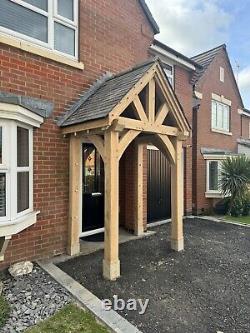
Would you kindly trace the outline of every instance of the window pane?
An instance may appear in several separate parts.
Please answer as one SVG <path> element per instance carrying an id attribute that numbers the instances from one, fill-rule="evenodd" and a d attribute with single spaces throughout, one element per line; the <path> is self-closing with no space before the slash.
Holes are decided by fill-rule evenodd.
<path id="1" fill-rule="evenodd" d="M 0 127 L 0 164 L 4 163 L 3 162 L 2 157 L 3 159 L 2 154 L 3 149 L 2 146 L 2 127 Z"/>
<path id="2" fill-rule="evenodd" d="M 73 56 L 75 55 L 75 33 L 74 29 L 69 28 L 61 24 L 57 23 L 55 23 L 55 49 L 61 52 L 69 54 Z"/>
<path id="3" fill-rule="evenodd" d="M 1 175 L 0 173 L 0 217 L 2 217 L 6 216 L 6 175 L 2 173 Z"/>
<path id="4" fill-rule="evenodd" d="M 74 13 L 73 0 L 58 0 L 58 14 L 73 21 L 74 21 Z"/>
<path id="5" fill-rule="evenodd" d="M 218 121 L 217 126 L 218 124 L 218 129 L 223 129 L 223 122 L 224 114 L 223 109 L 224 109 L 222 104 L 218 104 L 217 108 L 218 112 L 217 110 Z"/>
<path id="6" fill-rule="evenodd" d="M 22 0 L 28 3 L 45 11 L 48 11 L 48 0 Z"/>
<path id="7" fill-rule="evenodd" d="M 28 209 L 29 207 L 29 172 L 18 172 L 17 175 L 17 212 L 19 213 Z"/>
<path id="8" fill-rule="evenodd" d="M 20 33 L 25 35 L 39 40 L 44 42 L 48 42 L 48 19 L 44 16 L 26 8 L 20 5 L 8 0 L 1 0 L 0 21 L 0 25 L 6 28 Z"/>
<path id="9" fill-rule="evenodd" d="M 217 191 L 219 188 L 218 182 L 219 178 L 218 169 L 218 162 L 214 161 L 210 161 L 212 162 L 209 162 L 209 190 L 212 191 Z"/>
<path id="10" fill-rule="evenodd" d="M 212 128 L 216 128 L 217 126 L 217 106 L 215 101 L 212 101 Z"/>
<path id="11" fill-rule="evenodd" d="M 17 128 L 17 166 L 20 167 L 28 167 L 29 165 L 29 130 L 24 128 L 18 127 Z"/>
<path id="12" fill-rule="evenodd" d="M 229 118 L 230 116 L 229 107 L 225 105 L 224 108 L 224 115 L 223 124 L 223 128 L 225 131 L 229 131 L 230 127 L 229 129 L 230 125 Z"/>

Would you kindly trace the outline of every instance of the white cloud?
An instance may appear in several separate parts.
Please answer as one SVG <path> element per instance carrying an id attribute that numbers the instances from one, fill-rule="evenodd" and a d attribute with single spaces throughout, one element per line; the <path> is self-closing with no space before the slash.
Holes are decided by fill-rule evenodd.
<path id="1" fill-rule="evenodd" d="M 159 1 L 153 0 L 147 0 L 147 3 L 160 27 L 161 34 L 155 37 L 168 45 L 188 55 L 193 55 L 228 41 L 228 31 L 233 17 L 225 11 L 219 4 L 220 0 L 208 0 L 204 1 L 196 0 L 163 0 Z"/>
<path id="2" fill-rule="evenodd" d="M 246 107 L 250 109 L 250 66 L 248 66 L 240 71 L 238 77 L 239 87 L 243 97 L 243 101 L 244 101 Z"/>

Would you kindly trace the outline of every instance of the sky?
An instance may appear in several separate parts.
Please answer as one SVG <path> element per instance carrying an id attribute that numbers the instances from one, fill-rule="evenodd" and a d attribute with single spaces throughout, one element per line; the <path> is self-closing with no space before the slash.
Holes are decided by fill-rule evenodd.
<path id="1" fill-rule="evenodd" d="M 240 89 L 245 107 L 250 109 L 250 22 L 249 18 L 250 8 L 250 0 L 167 0 L 146 0 L 147 3 L 155 19 L 160 27 L 161 33 L 155 38 L 188 56 L 192 56 L 222 44 L 226 44 L 229 55 Z"/>

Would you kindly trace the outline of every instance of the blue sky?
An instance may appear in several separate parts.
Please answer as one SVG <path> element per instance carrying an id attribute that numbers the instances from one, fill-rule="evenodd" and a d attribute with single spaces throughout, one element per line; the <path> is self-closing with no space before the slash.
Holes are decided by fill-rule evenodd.
<path id="1" fill-rule="evenodd" d="M 161 34 L 156 36 L 156 38 L 186 55 L 191 56 L 209 49 L 226 42 L 228 51 L 240 88 L 245 106 L 250 110 L 250 15 L 250 0 L 187 0 L 163 0 L 159 1 L 153 0 L 146 0 L 146 1 L 161 29 Z M 236 66 L 239 65 L 239 70 Z"/>

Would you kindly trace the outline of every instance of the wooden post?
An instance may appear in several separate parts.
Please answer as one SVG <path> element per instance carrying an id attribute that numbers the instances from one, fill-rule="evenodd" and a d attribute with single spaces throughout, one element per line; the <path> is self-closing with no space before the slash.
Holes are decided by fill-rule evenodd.
<path id="1" fill-rule="evenodd" d="M 137 145 L 136 143 L 136 166 L 137 170 L 136 175 L 136 218 L 135 231 L 135 235 L 139 236 L 144 234 L 143 215 L 143 163 L 143 150 L 144 146 L 142 144 L 138 143 Z"/>
<path id="2" fill-rule="evenodd" d="M 171 235 L 171 248 L 176 251 L 181 251 L 184 249 L 183 228 L 183 184 L 182 161 L 182 142 L 176 138 L 174 144 L 176 155 L 175 163 L 171 165 L 171 200 L 172 212 Z"/>
<path id="3" fill-rule="evenodd" d="M 115 280 L 120 277 L 119 245 L 119 155 L 119 151 L 118 147 L 119 139 L 119 133 L 114 131 L 107 131 L 105 134 L 105 153 L 106 157 L 105 164 L 105 238 L 104 251 L 103 270 L 103 274 L 104 278 L 111 280 Z"/>
<path id="4" fill-rule="evenodd" d="M 80 251 L 80 242 L 79 238 L 80 228 L 80 203 L 81 197 L 80 188 L 81 162 L 81 138 L 71 135 L 70 140 L 70 150 L 69 173 L 69 229 L 68 236 L 69 234 L 67 253 L 72 256 L 78 254 Z"/>

